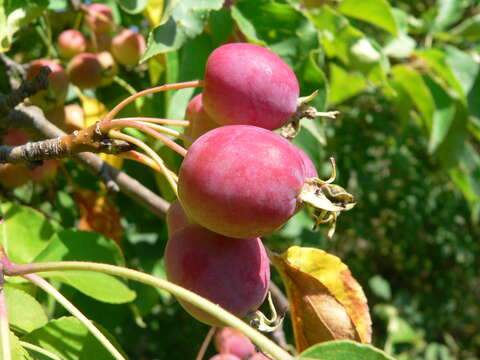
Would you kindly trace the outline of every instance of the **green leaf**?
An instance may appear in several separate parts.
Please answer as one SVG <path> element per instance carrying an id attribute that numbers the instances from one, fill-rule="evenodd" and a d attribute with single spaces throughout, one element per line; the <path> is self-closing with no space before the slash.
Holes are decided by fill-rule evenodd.
<path id="1" fill-rule="evenodd" d="M 388 322 L 388 326 L 389 340 L 394 344 L 414 344 L 418 342 L 421 338 L 419 334 L 413 329 L 407 321 L 400 317 L 394 315 Z"/>
<path id="2" fill-rule="evenodd" d="M 35 262 L 64 261 L 88 261 L 124 265 L 124 260 L 120 250 L 114 241 L 99 234 L 91 232 L 86 232 L 75 230 L 67 230 L 59 233 L 54 236 L 47 247 L 35 260 Z M 75 288 L 85 294 L 100 301 L 111 303 L 123 303 L 132 301 L 137 294 L 131 290 L 120 280 L 112 276 L 96 272 L 89 272 L 63 271 L 61 272 L 49 272 L 44 274 L 45 277 L 53 278 L 58 280 Z"/>
<path id="3" fill-rule="evenodd" d="M 302 79 L 302 84 L 301 88 L 304 95 L 308 95 L 318 90 L 317 96 L 312 100 L 311 104 L 317 108 L 317 110 L 321 111 L 325 110 L 328 100 L 328 81 L 324 73 L 317 62 L 320 55 L 318 50 L 311 50 L 308 57 L 305 62 L 303 69 L 302 76 L 299 78 Z"/>
<path id="4" fill-rule="evenodd" d="M 330 103 L 337 104 L 342 102 L 356 95 L 362 91 L 367 84 L 366 80 L 361 73 L 349 73 L 342 68 L 338 66 L 331 62 L 330 67 L 330 82 L 329 89 L 330 87 L 329 97 Z"/>
<path id="5" fill-rule="evenodd" d="M 37 302 L 35 298 L 23 291 L 7 286 L 4 289 L 6 297 L 10 325 L 23 332 L 27 333 L 37 328 L 44 326 L 49 321 L 42 306 Z"/>
<path id="6" fill-rule="evenodd" d="M 233 29 L 233 19 L 231 15 L 231 10 L 223 8 L 218 11 L 215 11 L 210 14 L 209 23 L 211 30 L 211 36 L 215 45 L 215 47 L 219 46 L 225 42 L 231 33 Z"/>
<path id="7" fill-rule="evenodd" d="M 0 0 L 0 53 L 10 50 L 13 36 L 21 27 L 30 23 L 37 17 L 40 16 L 47 7 L 49 3 L 48 0 L 40 0 L 34 1 L 22 0 L 8 1 Z"/>
<path id="8" fill-rule="evenodd" d="M 73 360 L 85 360 L 89 359 L 102 360 L 111 360 L 112 356 L 88 331 L 80 321 L 73 317 L 64 317 L 50 321 L 41 328 L 35 330 L 21 339 L 25 341 L 39 346 L 59 356 L 64 359 Z M 103 329 L 101 329 L 104 334 L 109 340 L 113 337 Z M 120 350 L 117 343 L 113 344 Z"/>
<path id="9" fill-rule="evenodd" d="M 365 21 L 384 29 L 391 33 L 392 35 L 396 36 L 398 32 L 396 22 L 390 6 L 386 0 L 364 0 L 360 1 L 356 0 L 343 0 L 337 10 L 348 16 Z"/>
<path id="10" fill-rule="evenodd" d="M 458 80 L 463 90 L 463 94 L 468 94 L 471 90 L 474 84 L 476 76 L 480 69 L 480 63 L 473 58 L 473 56 L 452 46 L 446 45 L 444 49 L 446 56 L 446 62 L 450 67 L 453 73 Z"/>
<path id="11" fill-rule="evenodd" d="M 349 66 L 351 62 L 351 49 L 359 39 L 366 37 L 360 30 L 350 25 L 348 19 L 327 6 L 324 6 L 320 12 L 316 13 L 309 11 L 305 11 L 305 14 L 318 31 L 319 38 L 320 42 L 328 57 L 338 57 L 345 65 Z"/>
<path id="12" fill-rule="evenodd" d="M 437 15 L 434 20 L 431 32 L 435 32 L 443 30 L 461 18 L 463 11 L 468 5 L 469 2 L 464 0 L 438 0 L 437 3 L 438 11 Z"/>
<path id="13" fill-rule="evenodd" d="M 392 360 L 394 359 L 382 351 L 370 345 L 361 344 L 357 342 L 345 340 L 339 341 L 330 341 L 313 346 L 301 353 L 298 357 L 300 359 L 343 360 Z"/>
<path id="14" fill-rule="evenodd" d="M 148 0 L 116 0 L 117 2 L 123 10 L 131 14 L 136 14 L 142 12 L 145 8 L 148 2 Z"/>
<path id="15" fill-rule="evenodd" d="M 9 333 L 10 335 L 10 341 L 11 359 L 8 360 L 32 360 L 32 359 L 29 353 L 22 347 L 20 342 L 18 338 L 14 333 L 10 331 Z M 0 342 L 0 355 L 2 352 L 2 345 Z"/>
<path id="16" fill-rule="evenodd" d="M 41 213 L 32 208 L 11 203 L 4 203 L 0 205 L 0 215 L 3 216 L 3 221 L 0 225 L 0 241 L 10 259 L 14 262 L 21 263 L 29 263 L 48 245 L 48 241 L 54 233 L 53 227 Z"/>
<path id="17" fill-rule="evenodd" d="M 432 120 L 432 124 L 428 148 L 430 154 L 434 153 L 438 147 L 443 141 L 447 135 L 454 118 L 456 108 L 454 99 L 440 86 L 431 79 L 427 77 L 425 81 L 433 97 L 435 104 L 435 108 Z"/>
<path id="18" fill-rule="evenodd" d="M 451 33 L 456 36 L 461 37 L 466 41 L 473 42 L 480 40 L 480 14 L 475 15 L 475 16 L 468 18 L 464 21 L 451 30 Z"/>
<path id="19" fill-rule="evenodd" d="M 265 41 L 260 39 L 254 26 L 244 14 L 235 6 L 231 10 L 231 14 L 233 19 L 242 33 L 243 33 L 249 42 L 259 45 L 263 45 L 262 46 L 266 45 Z"/>
<path id="20" fill-rule="evenodd" d="M 389 282 L 381 276 L 379 275 L 374 275 L 371 279 L 370 277 L 369 283 L 370 287 L 375 295 L 387 301 L 391 299 L 391 288 Z"/>
<path id="21" fill-rule="evenodd" d="M 419 111 L 426 124 L 429 129 L 431 126 L 432 120 L 435 109 L 435 103 L 433 97 L 423 79 L 421 75 L 417 71 L 410 67 L 403 65 L 398 65 L 393 67 L 391 72 L 395 81 L 399 84 L 408 95 Z"/>
<path id="22" fill-rule="evenodd" d="M 172 12 L 172 17 L 169 18 L 168 21 L 157 27 L 150 32 L 147 43 L 147 50 L 140 61 L 142 62 L 155 55 L 160 53 L 164 53 L 178 50 L 185 42 L 188 38 L 193 38 L 202 33 L 210 10 L 219 10 L 223 4 L 223 0 L 185 0 L 177 3 Z"/>

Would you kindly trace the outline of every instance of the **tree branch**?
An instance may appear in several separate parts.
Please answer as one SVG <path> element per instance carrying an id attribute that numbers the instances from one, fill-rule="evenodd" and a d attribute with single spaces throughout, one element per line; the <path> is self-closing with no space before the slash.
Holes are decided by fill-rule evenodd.
<path id="1" fill-rule="evenodd" d="M 164 218 L 169 206 L 169 203 L 147 188 L 135 179 L 125 173 L 114 168 L 95 155 L 90 153 L 79 153 L 72 156 L 87 169 L 95 175 L 101 177 L 110 189 L 120 191 L 159 217 Z M 42 111 L 37 107 L 20 105 L 15 109 L 10 111 L 4 119 L 6 127 L 31 129 L 43 138 L 52 138 L 65 136 L 65 133 L 46 119 Z"/>

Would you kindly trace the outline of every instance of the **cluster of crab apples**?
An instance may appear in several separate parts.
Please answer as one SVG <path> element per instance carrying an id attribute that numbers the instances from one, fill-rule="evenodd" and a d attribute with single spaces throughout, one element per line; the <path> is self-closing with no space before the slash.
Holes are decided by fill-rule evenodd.
<path id="1" fill-rule="evenodd" d="M 340 187 L 319 179 L 314 165 L 308 156 L 284 137 L 273 131 L 285 125 L 296 114 L 299 95 L 299 87 L 295 74 L 283 60 L 268 49 L 248 43 L 230 43 L 213 50 L 207 61 L 203 92 L 192 99 L 186 110 L 186 119 L 191 122 L 186 131 L 192 142 L 182 163 L 178 178 L 178 200 L 172 204 L 167 214 L 169 237 L 165 255 L 166 272 L 169 280 L 197 293 L 240 317 L 254 313 L 265 299 L 269 285 L 270 274 L 268 255 L 260 237 L 271 234 L 281 227 L 307 203 L 319 210 L 317 221 L 334 223 L 338 212 L 354 205 L 350 195 Z M 186 311 L 199 320 L 213 326 L 222 326 L 220 322 L 187 303 L 181 302 Z"/>
<path id="2" fill-rule="evenodd" d="M 30 102 L 43 110 L 47 119 L 65 131 L 70 132 L 84 127 L 84 113 L 82 107 L 77 104 L 65 104 L 70 83 L 81 89 L 104 87 L 111 84 L 118 72 L 118 64 L 129 67 L 137 65 L 146 48 L 145 40 L 142 35 L 129 29 L 118 30 L 118 26 L 114 22 L 111 8 L 107 5 L 100 3 L 93 3 L 83 9 L 84 20 L 80 29 L 84 32 L 74 29 L 67 29 L 59 33 L 56 44 L 56 50 L 59 55 L 60 59 L 49 59 L 45 58 L 32 61 L 29 65 L 26 76 L 26 80 L 32 80 L 38 73 L 42 65 L 50 68 L 51 72 L 48 77 L 49 83 L 48 89 L 41 91 L 30 97 Z M 20 186 L 31 180 L 40 182 L 50 179 L 55 175 L 60 162 L 56 160 L 49 160 L 34 169 L 29 169 L 26 165 L 8 164 L 0 164 L 0 185 L 9 189 Z M 21 145 L 32 139 L 27 133 L 20 130 L 9 130 L 5 136 L 3 143 L 7 145 Z"/>

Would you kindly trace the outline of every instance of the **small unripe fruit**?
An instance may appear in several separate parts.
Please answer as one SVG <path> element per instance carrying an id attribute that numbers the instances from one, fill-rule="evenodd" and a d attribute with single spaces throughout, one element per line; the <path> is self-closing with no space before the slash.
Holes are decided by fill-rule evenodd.
<path id="1" fill-rule="evenodd" d="M 72 104 L 65 106 L 64 111 L 65 115 L 64 126 L 65 131 L 70 132 L 84 128 L 84 113 L 83 109 L 80 105 L 76 104 Z"/>
<path id="2" fill-rule="evenodd" d="M 206 298 L 238 316 L 243 316 L 259 307 L 263 301 L 268 290 L 270 276 L 269 261 L 264 246 L 259 238 L 247 239 L 239 239 L 229 238 L 212 232 L 195 224 L 190 224 L 176 231 L 168 241 L 165 253 L 165 265 L 167 276 L 169 280 L 194 292 Z M 184 309 L 199 321 L 214 326 L 224 325 L 218 320 L 186 302 L 179 300 Z"/>
<path id="3" fill-rule="evenodd" d="M 113 55 L 118 62 L 123 65 L 129 66 L 133 66 L 137 65 L 141 57 L 144 53 L 146 48 L 145 40 L 141 34 L 131 31 L 133 30 L 125 29 L 113 38 L 111 48 Z"/>
<path id="4" fill-rule="evenodd" d="M 67 73 L 69 78 L 72 83 L 82 89 L 89 88 L 95 88 L 100 86 L 102 79 L 102 74 L 103 68 L 98 58 L 95 54 L 87 53 L 83 53 L 77 55 L 71 59 L 67 67 Z"/>
<path id="5" fill-rule="evenodd" d="M 86 25 L 96 33 L 102 33 L 107 32 L 111 30 L 113 26 L 113 15 L 110 7 L 104 4 L 100 3 L 95 3 L 88 6 L 88 13 L 86 17 Z"/>
<path id="6" fill-rule="evenodd" d="M 85 38 L 83 34 L 77 30 L 69 29 L 71 30 L 66 30 L 61 33 L 58 38 L 58 46 L 57 46 L 60 56 L 66 59 L 69 59 L 78 54 L 86 51 L 87 43 Z"/>
<path id="7" fill-rule="evenodd" d="M 255 348 L 253 344 L 249 338 L 237 330 L 230 327 L 226 327 L 221 329 L 216 333 L 214 342 L 216 350 L 220 353 L 225 353 L 232 354 L 242 359 L 246 358 L 246 357 L 251 355 L 255 352 Z"/>
<path id="8" fill-rule="evenodd" d="M 218 123 L 224 125 L 253 125 L 271 130 L 279 128 L 285 124 L 296 112 L 299 93 L 299 86 L 295 74 L 280 57 L 268 49 L 248 43 L 230 43 L 222 46 L 214 50 L 210 55 L 207 62 L 204 82 L 203 99 L 203 104 L 210 117 Z"/>
<path id="9" fill-rule="evenodd" d="M 95 37 L 95 41 L 92 37 L 87 40 L 87 52 L 95 53 L 105 51 L 111 52 L 111 48 L 112 36 L 108 33 L 95 33 L 93 36 Z"/>
<path id="10" fill-rule="evenodd" d="M 102 77 L 100 82 L 100 86 L 106 86 L 112 83 L 115 77 L 118 73 L 118 66 L 115 61 L 111 53 L 106 51 L 99 52 L 97 55 L 99 61 L 102 66 Z"/>
<path id="11" fill-rule="evenodd" d="M 29 81 L 33 79 L 38 73 L 42 66 L 46 66 L 50 68 L 51 72 L 48 76 L 49 84 L 48 89 L 41 91 L 30 97 L 30 101 L 44 110 L 48 110 L 56 107 L 64 103 L 68 89 L 68 78 L 65 71 L 62 66 L 48 59 L 40 59 L 32 62 L 27 72 L 26 80 Z"/>
<path id="12" fill-rule="evenodd" d="M 219 126 L 219 124 L 212 120 L 209 116 L 204 109 L 202 102 L 202 94 L 199 94 L 192 99 L 191 99 L 187 106 L 185 116 L 186 120 L 190 121 L 190 126 L 185 129 L 185 135 L 190 136 L 194 140 L 196 139 L 205 133 Z"/>

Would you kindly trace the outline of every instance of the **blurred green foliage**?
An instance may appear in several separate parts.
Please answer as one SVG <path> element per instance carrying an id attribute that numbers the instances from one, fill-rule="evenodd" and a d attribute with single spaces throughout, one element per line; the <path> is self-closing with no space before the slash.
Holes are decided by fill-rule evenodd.
<path id="1" fill-rule="evenodd" d="M 109 1 L 118 23 L 125 27 L 134 26 L 149 39 L 144 62 L 135 68 L 121 68 L 120 77 L 137 90 L 161 84 L 202 78 L 207 57 L 214 48 L 226 42 L 247 41 L 268 47 L 279 55 L 297 72 L 303 97 L 318 89 L 319 94 L 312 103 L 320 110 L 340 110 L 336 120 L 306 120 L 295 142 L 309 154 L 324 177 L 328 175 L 328 156 L 335 156 L 339 170 L 338 182 L 356 196 L 358 206 L 339 218 L 336 236 L 330 241 L 322 230 L 313 233 L 307 211 L 297 215 L 284 228 L 264 241 L 274 250 L 281 251 L 294 244 L 320 247 L 341 257 L 366 291 L 373 317 L 374 344 L 400 359 L 448 360 L 453 359 L 472 360 L 480 357 L 480 269 L 480 227 L 480 6 L 476 0 L 339 0 L 254 0 L 224 1 L 219 0 Z M 139 284 L 128 284 L 138 295 L 131 305 L 100 303 L 67 281 L 58 281 L 63 292 L 89 316 L 114 335 L 125 351 L 134 359 L 193 359 L 208 329 L 189 317 L 169 295 Z M 67 0 L 18 1 L 0 0 L 0 49 L 20 63 L 56 55 L 54 45 L 57 34 L 77 24 L 79 15 Z M 164 277 L 162 257 L 167 238 L 165 224 L 120 193 L 114 199 L 120 211 L 125 234 L 121 247 L 127 265 Z M 78 218 L 72 187 L 62 174 L 54 182 L 40 186 L 29 186 L 3 193 L 3 199 L 26 204 L 49 216 L 48 231 L 71 231 Z M 121 114 L 182 118 L 186 104 L 195 92 L 188 89 L 150 96 L 136 106 L 131 105 Z M 171 199 L 162 180 L 140 164 L 125 163 L 124 170 L 152 189 Z M 123 88 L 115 83 L 105 88 L 86 91 L 111 108 L 128 94 Z M 74 183 L 98 191 L 98 181 L 69 160 L 64 163 Z M 3 217 L 16 216 L 19 225 L 28 217 L 31 228 L 36 228 L 39 214 L 31 215 L 31 209 L 2 204 Z M 50 318 L 65 315 L 64 310 L 37 294 Z M 38 249 L 28 248 L 17 256 L 33 258 L 43 247 L 44 238 L 34 235 Z M 7 94 L 10 90 L 6 72 L 0 70 L 0 91 Z M 169 152 L 165 157 L 172 168 L 178 168 L 181 158 Z M 88 238 L 83 239 L 103 248 L 109 239 Z M 77 94 L 71 90 L 67 102 L 78 102 Z M 286 328 L 288 339 L 292 343 L 291 329 Z M 153 144 L 164 155 L 160 144 Z"/>

